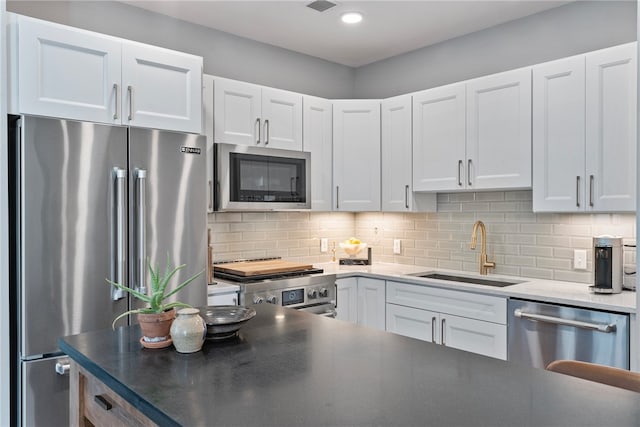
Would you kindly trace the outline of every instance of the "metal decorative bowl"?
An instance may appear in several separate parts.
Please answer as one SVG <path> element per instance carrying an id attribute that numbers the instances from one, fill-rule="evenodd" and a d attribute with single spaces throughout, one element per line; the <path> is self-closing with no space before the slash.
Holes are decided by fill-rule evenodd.
<path id="1" fill-rule="evenodd" d="M 230 338 L 236 335 L 241 326 L 256 315 L 256 311 L 252 308 L 242 306 L 230 305 L 223 305 L 219 306 L 209 306 L 199 308 L 201 317 L 203 318 L 207 327 L 206 339 L 217 340 Z"/>

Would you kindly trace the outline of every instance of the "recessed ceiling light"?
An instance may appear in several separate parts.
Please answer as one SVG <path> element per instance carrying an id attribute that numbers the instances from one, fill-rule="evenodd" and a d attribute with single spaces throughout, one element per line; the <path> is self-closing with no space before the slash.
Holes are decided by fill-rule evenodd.
<path id="1" fill-rule="evenodd" d="M 363 18 L 362 14 L 357 12 L 347 12 L 342 15 L 341 18 L 344 23 L 351 24 L 359 23 Z"/>

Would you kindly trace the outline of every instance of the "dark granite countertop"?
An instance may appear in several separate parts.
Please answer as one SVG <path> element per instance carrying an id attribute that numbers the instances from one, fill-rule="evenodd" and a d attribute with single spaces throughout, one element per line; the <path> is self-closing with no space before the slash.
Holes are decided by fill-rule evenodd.
<path id="1" fill-rule="evenodd" d="M 640 394 L 444 347 L 331 319 L 266 304 L 256 307 L 258 314 L 241 329 L 238 337 L 224 342 L 206 342 L 202 351 L 192 354 L 179 354 L 171 347 L 160 350 L 143 349 L 139 343 L 139 327 L 102 330 L 61 338 L 59 347 L 86 369 L 159 424 L 193 426 L 235 425 L 242 426 L 360 426 L 364 425 L 445 426 L 640 426 Z"/>

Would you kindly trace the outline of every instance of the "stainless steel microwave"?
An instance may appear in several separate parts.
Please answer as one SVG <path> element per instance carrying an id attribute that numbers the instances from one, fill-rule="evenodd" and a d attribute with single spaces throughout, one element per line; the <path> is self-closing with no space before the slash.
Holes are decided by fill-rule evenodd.
<path id="1" fill-rule="evenodd" d="M 215 144 L 214 157 L 216 180 L 214 195 L 214 209 L 218 211 L 241 210 L 278 210 L 311 209 L 310 184 L 310 164 L 311 154 L 307 152 L 227 144 Z"/>

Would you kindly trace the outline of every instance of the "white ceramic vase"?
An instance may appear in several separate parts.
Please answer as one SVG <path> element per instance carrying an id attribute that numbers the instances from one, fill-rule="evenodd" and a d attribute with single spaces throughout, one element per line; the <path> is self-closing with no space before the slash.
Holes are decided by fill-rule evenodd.
<path id="1" fill-rule="evenodd" d="M 195 308 L 184 308 L 177 311 L 177 316 L 172 324 L 170 332 L 174 346 L 179 353 L 191 353 L 199 351 L 202 347 L 206 334 L 206 324 L 199 314 L 199 310 Z"/>

